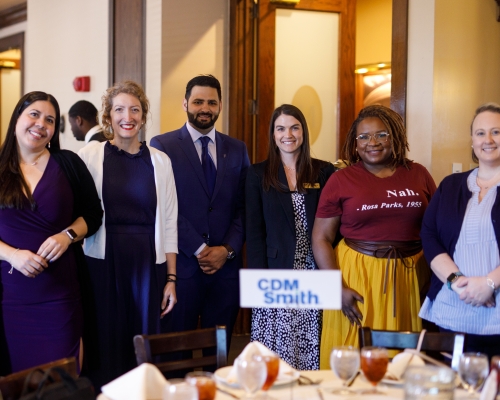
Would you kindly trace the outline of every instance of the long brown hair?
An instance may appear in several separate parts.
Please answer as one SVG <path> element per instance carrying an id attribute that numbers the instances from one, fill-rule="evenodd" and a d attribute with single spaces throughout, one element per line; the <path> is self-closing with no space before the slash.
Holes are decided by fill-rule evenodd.
<path id="1" fill-rule="evenodd" d="M 406 151 L 409 151 L 409 146 L 403 119 L 400 115 L 391 109 L 380 105 L 373 105 L 362 109 L 356 119 L 353 123 L 348 133 L 342 150 L 343 156 L 351 165 L 360 160 L 356 149 L 357 145 L 356 141 L 357 133 L 357 128 L 360 122 L 366 118 L 373 117 L 379 118 L 385 126 L 392 144 L 392 156 L 387 166 L 393 169 L 398 166 L 402 165 L 409 170 L 411 161 L 406 156 Z"/>
<path id="2" fill-rule="evenodd" d="M 263 190 L 268 191 L 271 187 L 281 192 L 289 191 L 289 188 L 280 182 L 278 174 L 280 165 L 282 162 L 279 149 L 275 142 L 274 135 L 274 127 L 276 119 L 281 115 L 288 115 L 293 117 L 299 121 L 302 127 L 303 133 L 303 142 L 300 148 L 300 153 L 298 158 L 296 167 L 297 181 L 297 191 L 300 193 L 307 193 L 303 183 L 310 183 L 316 180 L 322 163 L 313 163 L 310 154 L 309 133 L 307 123 L 303 114 L 297 107 L 289 104 L 284 104 L 274 110 L 269 127 L 269 140 L 268 155 L 263 177 Z"/>
<path id="3" fill-rule="evenodd" d="M 55 120 L 54 133 L 47 147 L 49 147 L 51 152 L 60 150 L 59 134 L 60 118 L 60 109 L 57 101 L 52 95 L 39 91 L 35 91 L 26 94 L 19 100 L 12 114 L 6 135 L 6 139 L 0 149 L 0 209 L 11 208 L 15 208 L 19 209 L 23 208 L 23 200 L 26 193 L 32 209 L 35 209 L 35 202 L 32 196 L 31 191 L 21 171 L 15 130 L 18 119 L 26 108 L 37 101 L 47 101 L 51 103 L 55 110 L 56 115 Z"/>
<path id="4" fill-rule="evenodd" d="M 474 121 L 478 115 L 484 112 L 490 112 L 500 114 L 500 105 L 496 103 L 492 102 L 488 102 L 488 103 L 483 104 L 476 109 L 474 116 L 472 120 L 470 128 L 472 137 L 473 131 L 472 130 Z M 472 150 L 472 158 L 473 162 L 478 163 L 479 161 L 475 153 L 473 147 Z"/>

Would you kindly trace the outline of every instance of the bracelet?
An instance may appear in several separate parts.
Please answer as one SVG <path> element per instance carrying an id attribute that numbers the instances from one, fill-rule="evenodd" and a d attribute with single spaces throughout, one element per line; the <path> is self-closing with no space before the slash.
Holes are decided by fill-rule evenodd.
<path id="1" fill-rule="evenodd" d="M 167 279 L 167 283 L 171 282 L 175 284 L 177 283 L 177 280 L 176 280 L 169 278 Z"/>
<path id="2" fill-rule="evenodd" d="M 487 276 L 486 277 L 486 282 L 489 287 L 493 289 L 494 292 L 496 288 L 494 281 L 492 279 Z"/>
<path id="3" fill-rule="evenodd" d="M 18 247 L 12 254 L 9 259 L 8 262 L 10 265 L 11 263 L 11 268 L 8 273 L 11 274 L 13 273 L 13 270 L 14 268 L 12 264 L 12 260 L 14 256 L 20 249 Z"/>
<path id="4" fill-rule="evenodd" d="M 177 275 L 175 274 L 167 274 L 167 277 L 173 276 L 171 277 L 177 278 Z"/>

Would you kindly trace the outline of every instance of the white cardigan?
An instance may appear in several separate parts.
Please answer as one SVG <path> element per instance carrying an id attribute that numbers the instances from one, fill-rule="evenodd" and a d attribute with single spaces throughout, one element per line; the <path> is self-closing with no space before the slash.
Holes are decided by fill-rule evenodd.
<path id="1" fill-rule="evenodd" d="M 166 154 L 148 146 L 150 152 L 154 171 L 157 201 L 155 221 L 155 239 L 156 263 L 160 264 L 166 261 L 165 253 L 178 253 L 177 221 L 178 211 L 177 197 L 174 177 L 170 159 Z M 87 256 L 100 259 L 105 259 L 106 230 L 105 225 L 105 211 L 102 198 L 103 168 L 105 142 L 90 142 L 87 146 L 83 147 L 78 153 L 88 168 L 94 180 L 104 213 L 101 226 L 95 234 L 84 241 L 84 251 Z"/>

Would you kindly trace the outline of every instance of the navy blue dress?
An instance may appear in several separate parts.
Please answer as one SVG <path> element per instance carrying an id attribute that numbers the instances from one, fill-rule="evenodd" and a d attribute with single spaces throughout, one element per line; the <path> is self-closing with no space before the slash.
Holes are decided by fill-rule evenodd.
<path id="1" fill-rule="evenodd" d="M 166 263 L 156 264 L 155 247 L 155 220 L 157 199 L 153 167 L 149 150 L 143 142 L 138 153 L 133 155 L 119 149 L 108 141 L 104 150 L 103 179 L 103 199 L 105 214 L 106 244 L 104 260 L 86 257 L 95 299 L 95 307 L 97 344 L 87 351 L 99 357 L 84 367 L 84 372 L 93 382 L 96 389 L 137 366 L 133 344 L 134 335 L 159 333 L 160 312 L 163 289 L 166 282 Z"/>

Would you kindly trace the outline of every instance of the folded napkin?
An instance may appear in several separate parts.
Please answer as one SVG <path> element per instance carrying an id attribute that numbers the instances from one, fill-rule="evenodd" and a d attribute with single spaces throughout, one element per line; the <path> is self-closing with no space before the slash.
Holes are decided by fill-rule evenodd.
<path id="1" fill-rule="evenodd" d="M 255 355 L 270 355 L 275 354 L 264 345 L 257 341 L 253 341 L 248 344 L 243 350 L 237 358 L 241 360 L 242 359 L 250 360 Z M 297 371 L 284 361 L 280 359 L 279 372 L 277 379 L 283 379 L 292 377 L 298 375 Z M 236 367 L 237 366 L 233 365 L 230 372 L 226 378 L 227 383 L 237 383 Z"/>
<path id="2" fill-rule="evenodd" d="M 131 399 L 140 400 L 161 400 L 163 396 L 163 391 L 168 382 L 160 371 L 153 364 L 144 363 L 139 366 L 114 380 L 102 387 L 102 391 L 105 396 L 112 400 L 127 400 Z"/>
<path id="3" fill-rule="evenodd" d="M 481 390 L 480 400 L 493 400 L 496 398 L 497 390 L 497 371 L 493 369 L 492 369 L 489 375 L 484 384 L 482 391 Z"/>
<path id="4" fill-rule="evenodd" d="M 417 355 L 412 354 L 403 352 L 398 354 L 393 358 L 392 362 L 388 364 L 388 369 L 385 378 L 395 380 L 400 380 L 406 370 L 408 366 L 421 366 L 425 365 L 424 360 Z"/>

